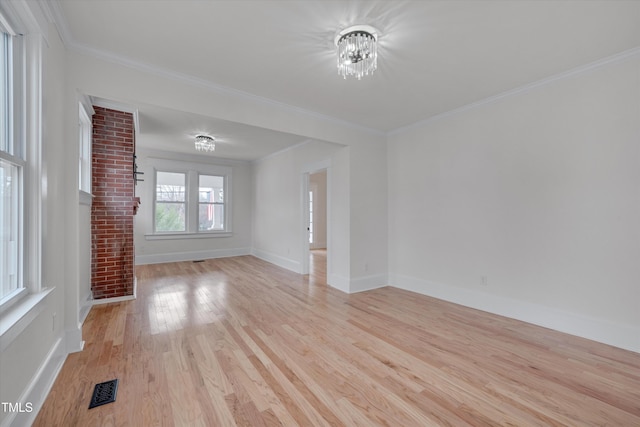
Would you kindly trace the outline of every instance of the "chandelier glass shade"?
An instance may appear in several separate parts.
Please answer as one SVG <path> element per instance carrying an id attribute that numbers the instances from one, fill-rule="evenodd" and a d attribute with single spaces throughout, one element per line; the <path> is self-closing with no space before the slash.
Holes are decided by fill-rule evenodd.
<path id="1" fill-rule="evenodd" d="M 199 135 L 195 137 L 195 149 L 199 151 L 209 152 L 213 152 L 215 149 L 215 140 L 213 137 L 206 135 Z"/>
<path id="2" fill-rule="evenodd" d="M 348 75 L 354 77 L 360 80 L 363 76 L 373 74 L 377 67 L 377 31 L 372 27 L 361 25 L 357 25 L 345 29 L 336 36 L 335 43 L 337 47 L 337 66 L 339 74 L 346 79 Z"/>

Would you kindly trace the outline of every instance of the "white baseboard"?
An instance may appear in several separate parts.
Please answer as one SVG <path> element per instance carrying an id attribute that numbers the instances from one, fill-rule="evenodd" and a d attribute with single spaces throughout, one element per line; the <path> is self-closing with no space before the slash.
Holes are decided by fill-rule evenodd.
<path id="1" fill-rule="evenodd" d="M 124 296 L 107 298 L 95 299 L 91 300 L 91 305 L 98 305 L 112 303 L 127 301 L 136 299 L 137 291 L 137 279 L 135 276 L 134 279 L 133 294 Z"/>
<path id="2" fill-rule="evenodd" d="M 90 292 L 85 298 L 81 300 L 81 304 L 79 310 L 79 321 L 80 325 L 82 325 L 86 319 L 87 316 L 93 304 L 93 300 Z"/>
<path id="3" fill-rule="evenodd" d="M 278 266 L 297 273 L 302 274 L 302 266 L 300 262 L 292 259 L 283 257 L 269 252 L 254 248 L 251 251 L 251 255 Z"/>
<path id="4" fill-rule="evenodd" d="M 350 280 L 349 289 L 349 293 L 354 293 L 366 291 L 375 289 L 387 286 L 388 280 L 386 274 L 377 274 L 379 275 L 374 275 L 352 279 Z"/>
<path id="5" fill-rule="evenodd" d="M 136 295 L 128 295 L 126 296 L 107 298 L 96 299 L 92 300 L 92 305 L 98 305 L 112 303 L 127 301 L 136 299 Z"/>
<path id="6" fill-rule="evenodd" d="M 447 301 L 499 315 L 523 321 L 573 335 L 632 351 L 640 353 L 640 328 L 582 315 L 528 302 L 463 288 L 455 287 L 400 275 L 390 274 L 389 281 L 391 286 L 430 296 Z"/>
<path id="7" fill-rule="evenodd" d="M 2 427 L 17 426 L 27 426 L 32 425 L 62 367 L 67 355 L 65 352 L 66 344 L 63 338 L 59 338 L 50 350 L 41 366 L 38 370 L 21 396 L 19 400 L 23 405 L 31 403 L 32 412 L 12 412 L 7 415 L 2 423 Z"/>
<path id="8" fill-rule="evenodd" d="M 65 345 L 67 354 L 82 351 L 84 347 L 84 342 L 82 338 L 82 323 L 79 323 L 77 327 L 78 328 L 68 329 L 65 332 Z"/>
<path id="9" fill-rule="evenodd" d="M 341 276 L 334 274 L 329 274 L 327 277 L 327 284 L 332 287 L 346 293 L 350 293 L 350 282 L 349 278 Z"/>
<path id="10" fill-rule="evenodd" d="M 135 260 L 136 265 L 156 264 L 172 262 L 191 261 L 203 259 L 223 258 L 237 256 L 249 255 L 252 251 L 248 248 L 235 248 L 231 249 L 221 249 L 202 251 L 180 252 L 159 254 L 143 255 L 136 255 Z"/>

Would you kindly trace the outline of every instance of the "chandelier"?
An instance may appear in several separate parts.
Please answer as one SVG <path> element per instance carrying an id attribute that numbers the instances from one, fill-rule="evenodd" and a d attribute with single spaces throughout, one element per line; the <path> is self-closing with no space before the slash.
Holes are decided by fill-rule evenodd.
<path id="1" fill-rule="evenodd" d="M 337 66 L 339 74 L 345 79 L 349 76 L 354 76 L 359 80 L 366 75 L 373 74 L 377 67 L 377 31 L 372 27 L 364 25 L 355 25 L 347 28 L 339 32 L 335 39 L 335 43 L 337 47 Z"/>
<path id="2" fill-rule="evenodd" d="M 199 151 L 209 152 L 213 152 L 215 149 L 215 140 L 213 137 L 206 135 L 197 135 L 195 138 L 195 149 Z"/>

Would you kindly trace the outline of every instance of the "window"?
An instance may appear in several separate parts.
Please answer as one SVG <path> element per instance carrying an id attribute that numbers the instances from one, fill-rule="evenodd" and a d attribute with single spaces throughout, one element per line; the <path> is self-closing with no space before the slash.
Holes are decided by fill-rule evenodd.
<path id="1" fill-rule="evenodd" d="M 174 173 L 157 171 L 156 176 L 156 188 L 155 219 L 154 223 L 156 232 L 182 232 L 186 231 L 187 206 L 186 205 L 186 175 L 183 173 Z"/>
<path id="2" fill-rule="evenodd" d="M 91 193 L 91 174 L 92 162 L 91 158 L 92 132 L 92 124 L 90 114 L 94 113 L 86 111 L 93 108 L 92 107 L 81 102 L 79 104 L 79 190 L 83 191 L 87 193 Z"/>
<path id="3" fill-rule="evenodd" d="M 20 277 L 21 252 L 20 247 L 20 204 L 21 195 L 20 188 L 20 167 L 0 159 L 0 181 L 2 185 L 0 189 L 0 201 L 2 209 L 0 211 L 0 221 L 2 225 L 2 246 L 0 266 L 2 272 L 0 292 L 0 302 L 5 297 L 9 296 L 20 287 L 21 282 Z"/>
<path id="4" fill-rule="evenodd" d="M 20 39 L 2 31 L 2 39 L 0 43 L 0 54 L 1 58 L 0 71 L 0 187 L 0 231 L 1 235 L 0 268 L 0 305 L 9 300 L 21 291 L 23 287 L 22 267 L 23 263 L 23 173 L 26 163 L 24 158 L 23 139 L 20 125 L 23 121 L 21 114 L 21 97 L 19 81 L 22 74 L 22 70 L 20 58 Z"/>
<path id="5" fill-rule="evenodd" d="M 155 166 L 155 177 L 153 225 L 153 235 L 157 238 L 170 238 L 174 236 L 184 238 L 186 234 L 195 237 L 213 237 L 227 235 L 231 231 L 230 216 L 230 196 L 229 191 L 231 175 L 231 168 L 220 166 L 196 164 L 178 161 L 151 159 Z"/>
<path id="6" fill-rule="evenodd" d="M 198 226 L 199 231 L 220 231 L 224 230 L 224 176 L 199 175 L 199 206 L 198 210 L 199 216 Z"/>

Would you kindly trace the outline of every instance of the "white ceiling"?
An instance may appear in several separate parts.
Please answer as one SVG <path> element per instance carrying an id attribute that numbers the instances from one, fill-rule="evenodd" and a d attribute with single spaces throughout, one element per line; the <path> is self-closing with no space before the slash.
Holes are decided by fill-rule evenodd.
<path id="1" fill-rule="evenodd" d="M 200 134 L 211 135 L 216 139 L 214 152 L 200 154 L 206 156 L 237 160 L 251 161 L 265 157 L 273 153 L 304 142 L 306 138 L 300 136 L 223 120 L 207 116 L 184 112 L 146 104 L 137 104 L 139 125 L 138 133 L 136 139 L 136 145 L 143 148 L 193 154 L 195 136 Z"/>
<path id="2" fill-rule="evenodd" d="M 66 42 L 72 46 L 85 48 L 161 69 L 184 74 L 258 96 L 383 132 L 387 132 L 640 46 L 640 1 L 596 0 L 568 1 L 535 0 L 531 1 L 383 1 L 243 0 L 221 1 L 165 0 L 105 0 L 95 1 L 59 0 Z M 373 76 L 362 80 L 344 80 L 337 74 L 333 41 L 337 32 L 351 24 L 368 24 L 380 30 L 378 70 Z M 169 117 L 153 117 L 162 111 L 141 111 L 141 117 L 164 127 L 151 128 L 153 132 L 168 131 Z M 176 129 L 181 134 L 190 130 Z"/>

